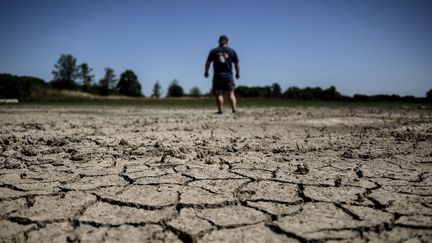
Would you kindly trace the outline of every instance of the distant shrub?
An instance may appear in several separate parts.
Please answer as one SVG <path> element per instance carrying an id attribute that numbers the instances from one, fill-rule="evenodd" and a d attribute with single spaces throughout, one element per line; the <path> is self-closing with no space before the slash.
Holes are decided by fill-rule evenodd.
<path id="1" fill-rule="evenodd" d="M 430 90 L 426 93 L 426 99 L 428 102 L 432 102 L 432 89 Z"/>
<path id="2" fill-rule="evenodd" d="M 189 91 L 190 96 L 194 97 L 198 97 L 202 95 L 201 90 L 197 87 L 193 87 L 190 91 L 190 93 Z"/>
<path id="3" fill-rule="evenodd" d="M 256 86 L 249 87 L 247 86 L 239 86 L 235 89 L 235 92 L 239 97 L 252 98 L 262 97 L 266 98 L 270 98 L 272 95 L 272 90 L 270 86 L 266 86 L 262 87 Z"/>
<path id="4" fill-rule="evenodd" d="M 9 74 L 0 74 L 0 98 L 16 98 L 20 100 L 26 100 L 33 96 L 34 96 L 46 89 L 47 85 L 45 81 L 39 78 L 27 76 L 17 76 Z"/>
<path id="5" fill-rule="evenodd" d="M 167 97 L 180 97 L 184 96 L 184 92 L 182 87 L 181 87 L 176 79 L 174 79 L 171 83 L 168 89 Z"/>

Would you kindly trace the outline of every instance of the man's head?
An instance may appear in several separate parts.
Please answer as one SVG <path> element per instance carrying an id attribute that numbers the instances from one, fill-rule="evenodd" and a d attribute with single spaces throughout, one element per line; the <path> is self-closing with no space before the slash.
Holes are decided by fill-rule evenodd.
<path id="1" fill-rule="evenodd" d="M 219 45 L 222 45 L 220 46 L 227 44 L 228 42 L 228 37 L 225 35 L 221 35 L 219 38 Z"/>

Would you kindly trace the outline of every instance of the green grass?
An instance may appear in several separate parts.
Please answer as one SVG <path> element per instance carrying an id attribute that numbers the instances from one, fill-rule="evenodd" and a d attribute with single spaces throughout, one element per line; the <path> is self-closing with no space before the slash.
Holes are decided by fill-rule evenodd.
<path id="1" fill-rule="evenodd" d="M 18 104 L 1 104 L 1 106 L 45 105 L 64 106 L 72 106 L 76 105 L 83 106 L 131 106 L 150 107 L 173 108 L 215 108 L 215 101 L 213 97 L 191 98 L 192 97 L 182 98 L 162 98 L 158 99 L 148 98 L 125 98 L 99 97 L 95 98 L 71 96 L 61 96 L 55 95 L 50 97 L 30 101 L 22 102 Z M 344 107 L 373 107 L 394 109 L 397 108 L 407 108 L 414 109 L 418 108 L 427 109 L 432 109 L 432 104 L 428 103 L 416 103 L 394 102 L 364 102 L 342 101 L 305 101 L 281 99 L 259 98 L 238 98 L 238 106 L 241 107 L 323 107 L 335 108 Z M 225 105 L 228 106 L 228 99 L 225 99 Z"/>
<path id="2" fill-rule="evenodd" d="M 41 92 L 37 92 L 26 101 L 21 102 L 18 104 L 0 104 L 0 106 L 18 106 L 39 105 L 62 106 L 128 106 L 151 107 L 174 108 L 215 108 L 215 101 L 214 97 L 205 97 L 195 98 L 191 97 L 175 98 L 162 98 L 158 99 L 152 98 L 139 98 L 116 96 L 100 96 L 78 91 L 61 91 L 48 89 Z M 306 101 L 282 99 L 264 98 L 238 98 L 238 108 L 249 107 L 332 107 L 336 108 L 343 107 L 375 107 L 383 109 L 390 109 L 405 108 L 414 109 L 419 108 L 432 110 L 432 103 L 417 103 L 395 102 L 365 102 L 343 101 L 315 101 L 317 100 Z M 226 97 L 224 105 L 228 106 L 228 100 Z"/>

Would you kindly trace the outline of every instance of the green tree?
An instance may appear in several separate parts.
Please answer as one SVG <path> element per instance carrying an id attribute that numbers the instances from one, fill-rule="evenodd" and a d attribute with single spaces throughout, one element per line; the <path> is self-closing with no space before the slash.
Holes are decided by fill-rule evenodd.
<path id="1" fill-rule="evenodd" d="M 426 100 L 430 102 L 432 101 L 432 89 L 430 90 L 426 93 Z"/>
<path id="2" fill-rule="evenodd" d="M 202 94 L 199 88 L 198 87 L 194 87 L 190 90 L 189 94 L 190 92 L 190 95 L 194 97 L 198 97 L 202 95 Z"/>
<path id="3" fill-rule="evenodd" d="M 331 86 L 331 87 L 327 89 L 322 91 L 322 95 L 321 95 L 320 99 L 325 100 L 340 100 L 342 96 L 336 89 L 335 86 Z"/>
<path id="4" fill-rule="evenodd" d="M 117 85 L 117 90 L 118 88 L 119 93 L 128 96 L 144 96 L 141 92 L 141 86 L 139 82 L 138 78 L 135 73 L 131 70 L 127 70 L 121 74 L 120 79 Z"/>
<path id="5" fill-rule="evenodd" d="M 274 98 L 280 98 L 282 95 L 282 93 L 280 85 L 277 83 L 273 83 L 271 87 L 271 97 Z"/>
<path id="6" fill-rule="evenodd" d="M 154 84 L 151 97 L 160 98 L 161 94 L 161 86 L 159 82 L 160 81 L 156 81 L 156 83 Z"/>
<path id="7" fill-rule="evenodd" d="M 79 72 L 78 76 L 82 83 L 82 87 L 84 91 L 89 91 L 94 77 L 91 73 L 93 69 L 89 67 L 87 63 L 82 63 L 84 64 L 79 65 Z"/>
<path id="8" fill-rule="evenodd" d="M 117 85 L 119 80 L 117 79 L 113 69 L 111 69 L 110 74 L 111 72 L 110 76 L 111 75 L 109 80 L 108 81 L 108 86 L 110 91 L 115 91 L 117 89 Z"/>
<path id="9" fill-rule="evenodd" d="M 283 94 L 284 97 L 290 99 L 294 99 L 294 100 L 302 98 L 301 97 L 301 91 L 298 87 L 294 86 L 293 87 L 289 87 Z"/>
<path id="10" fill-rule="evenodd" d="M 99 88 L 100 94 L 104 95 L 108 95 L 110 90 L 112 90 L 115 85 L 117 82 L 116 76 L 113 69 L 108 67 L 106 68 L 105 69 L 105 73 L 104 78 L 102 78 L 99 82 Z"/>
<path id="11" fill-rule="evenodd" d="M 178 79 L 174 79 L 171 83 L 168 89 L 167 97 L 180 97 L 184 96 L 184 92 L 182 87 L 179 84 L 177 80 Z"/>
<path id="12" fill-rule="evenodd" d="M 76 58 L 69 54 L 62 54 L 55 65 L 52 74 L 54 75 L 54 79 L 52 83 L 53 87 L 60 89 L 75 89 L 79 86 L 75 82 L 78 76 L 79 70 L 76 63 Z"/>

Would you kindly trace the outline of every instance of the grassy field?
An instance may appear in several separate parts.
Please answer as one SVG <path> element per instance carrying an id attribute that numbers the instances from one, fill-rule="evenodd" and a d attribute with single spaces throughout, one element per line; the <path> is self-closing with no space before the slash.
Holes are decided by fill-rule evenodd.
<path id="1" fill-rule="evenodd" d="M 22 106 L 35 105 L 72 106 L 137 106 L 146 107 L 177 108 L 215 108 L 215 103 L 214 98 L 208 97 L 204 98 L 160 98 L 162 99 L 144 98 L 114 99 L 88 99 L 84 98 L 80 99 L 67 99 L 55 101 L 40 101 L 24 102 L 16 104 L 0 104 L 0 106 Z M 238 105 L 239 109 L 245 108 L 262 107 L 332 107 L 336 108 L 341 107 L 378 107 L 382 109 L 425 109 L 432 110 L 432 104 L 424 103 L 385 102 L 363 102 L 329 101 L 304 101 L 281 99 L 248 98 L 249 99 L 238 98 Z M 225 103 L 225 107 L 228 108 L 230 103 L 226 99 Z"/>
<path id="2" fill-rule="evenodd" d="M 137 97 L 115 96 L 99 96 L 77 91 L 50 91 L 41 96 L 35 97 L 27 101 L 20 102 L 19 104 L 0 104 L 0 106 L 44 105 L 67 106 L 71 105 L 108 106 L 135 106 L 152 107 L 175 108 L 211 108 L 215 107 L 215 102 L 214 97 L 204 97 L 196 98 L 192 97 L 172 98 L 151 98 Z M 283 99 L 265 98 L 238 98 L 238 104 L 239 108 L 246 107 L 296 107 L 300 106 L 309 107 L 317 107 L 321 106 L 328 107 L 360 107 L 364 106 L 371 107 L 389 108 L 432 109 L 432 103 L 417 103 L 395 102 L 365 102 L 343 101 L 316 101 L 318 100 L 307 101 Z M 225 106 L 230 106 L 227 97 L 225 100 Z"/>

